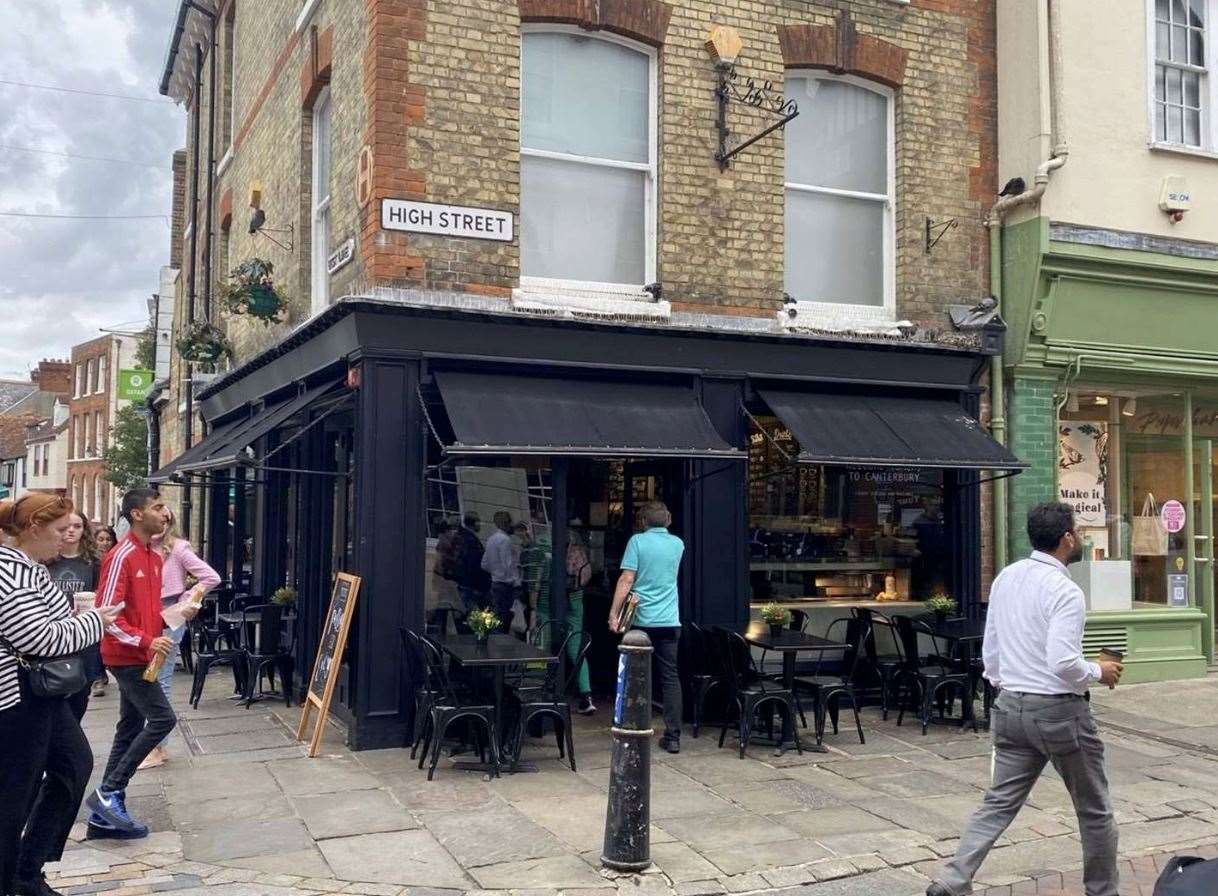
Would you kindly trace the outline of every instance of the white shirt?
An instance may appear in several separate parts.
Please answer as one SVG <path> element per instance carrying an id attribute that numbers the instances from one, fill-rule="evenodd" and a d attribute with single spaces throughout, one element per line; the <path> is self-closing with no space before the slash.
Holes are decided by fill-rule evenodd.
<path id="1" fill-rule="evenodd" d="M 487 540 L 481 566 L 483 570 L 490 574 L 492 581 L 498 583 L 517 584 L 521 581 L 519 567 L 514 553 L 511 537 L 506 533 L 498 529 Z"/>
<path id="2" fill-rule="evenodd" d="M 1099 681 L 1101 674 L 1100 666 L 1084 659 L 1081 648 L 1086 615 L 1083 591 L 1069 576 L 1065 566 L 1051 555 L 1036 551 L 1030 557 L 1007 566 L 994 581 L 989 602 L 983 652 L 985 675 L 994 685 L 1012 691 L 1040 694 L 1083 694 L 1091 683 Z"/>

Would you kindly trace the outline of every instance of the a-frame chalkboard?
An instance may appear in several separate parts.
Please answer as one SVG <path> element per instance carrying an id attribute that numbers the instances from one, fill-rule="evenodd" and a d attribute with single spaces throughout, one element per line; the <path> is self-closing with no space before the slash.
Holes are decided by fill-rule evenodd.
<path id="1" fill-rule="evenodd" d="M 345 573 L 337 573 L 335 580 L 329 610 L 323 622 L 322 634 L 313 669 L 306 690 L 301 720 L 297 732 L 297 740 L 303 740 L 313 709 L 316 708 L 319 714 L 309 746 L 308 757 L 314 757 L 318 752 L 350 627 L 361 583 L 360 577 Z"/>

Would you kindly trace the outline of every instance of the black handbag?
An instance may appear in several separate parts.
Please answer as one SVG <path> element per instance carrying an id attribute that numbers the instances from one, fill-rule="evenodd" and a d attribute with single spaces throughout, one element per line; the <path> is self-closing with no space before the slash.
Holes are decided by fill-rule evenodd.
<path id="1" fill-rule="evenodd" d="M 1204 860 L 1198 857 L 1188 856 L 1176 856 L 1169 860 L 1157 881 L 1153 892 L 1155 896 L 1210 896 L 1218 891 L 1218 860 Z"/>
<path id="2" fill-rule="evenodd" d="M 25 673 L 29 690 L 34 696 L 42 698 L 63 698 L 79 692 L 88 685 L 84 659 L 80 652 L 56 657 L 44 658 L 31 657 L 20 652 L 5 638 L 0 637 L 0 646 L 16 659 L 21 671 Z"/>

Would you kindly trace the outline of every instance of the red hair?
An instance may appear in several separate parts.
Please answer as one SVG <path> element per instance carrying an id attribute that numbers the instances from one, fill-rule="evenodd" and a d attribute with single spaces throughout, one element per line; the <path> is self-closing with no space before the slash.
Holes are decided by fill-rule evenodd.
<path id="1" fill-rule="evenodd" d="M 0 501 L 0 530 L 14 537 L 35 526 L 45 526 L 74 511 L 74 506 L 71 500 L 66 497 L 36 493 L 30 493 L 15 501 L 10 500 Z"/>

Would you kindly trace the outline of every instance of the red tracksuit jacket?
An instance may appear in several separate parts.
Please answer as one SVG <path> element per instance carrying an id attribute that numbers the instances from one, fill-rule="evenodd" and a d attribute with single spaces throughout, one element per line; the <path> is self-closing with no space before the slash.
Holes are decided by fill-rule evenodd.
<path id="1" fill-rule="evenodd" d="M 107 554 L 102 564 L 99 578 L 100 586 L 95 600 L 98 606 L 108 606 L 125 603 L 123 611 L 107 631 L 101 642 L 102 660 L 108 667 L 146 666 L 151 658 L 151 641 L 163 634 L 164 624 L 161 614 L 162 558 L 159 552 L 143 545 L 132 532 Z"/>

